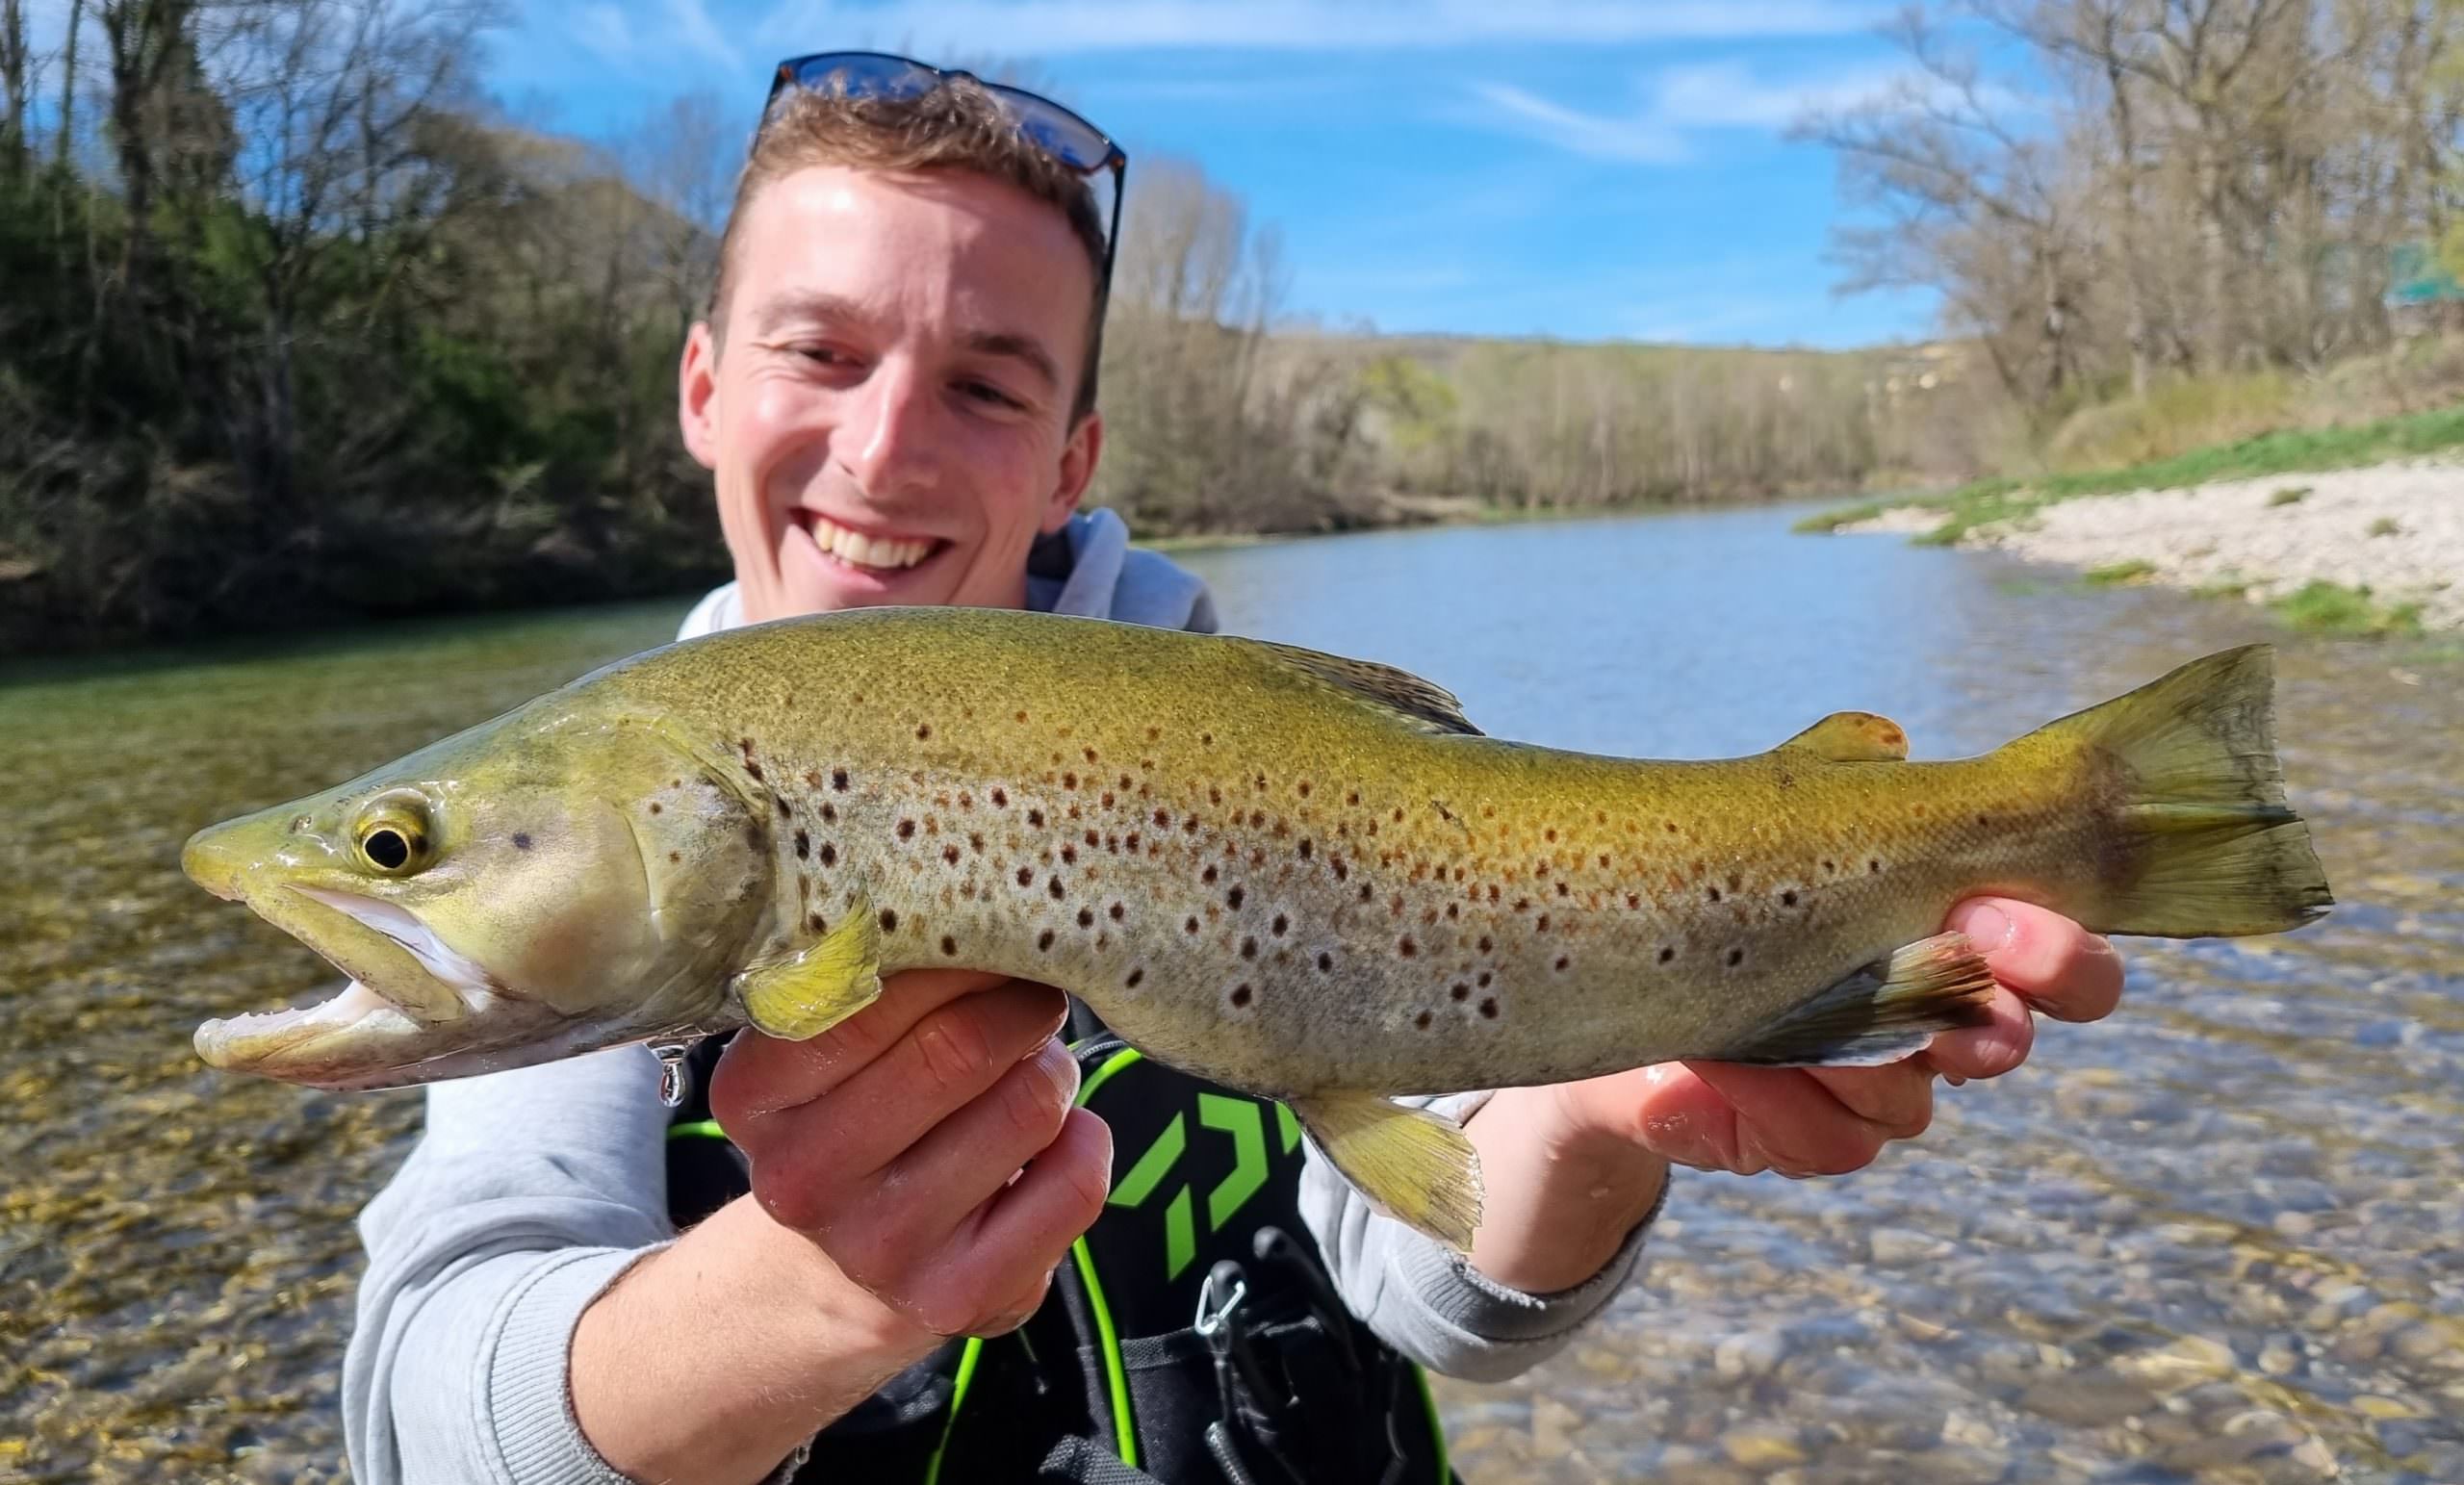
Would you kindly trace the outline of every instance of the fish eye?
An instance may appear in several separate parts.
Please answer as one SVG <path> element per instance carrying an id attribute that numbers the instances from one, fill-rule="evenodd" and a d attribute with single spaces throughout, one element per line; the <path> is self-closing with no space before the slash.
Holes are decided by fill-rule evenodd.
<path id="1" fill-rule="evenodd" d="M 427 865 L 429 850 L 427 824 L 424 811 L 398 800 L 385 802 L 363 818 L 355 836 L 359 855 L 370 868 L 387 875 L 404 875 Z"/>

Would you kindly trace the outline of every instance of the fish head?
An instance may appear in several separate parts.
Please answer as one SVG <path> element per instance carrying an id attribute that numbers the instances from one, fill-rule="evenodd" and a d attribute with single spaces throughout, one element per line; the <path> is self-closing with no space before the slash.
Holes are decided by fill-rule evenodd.
<path id="1" fill-rule="evenodd" d="M 725 1029 L 727 983 L 766 913 L 771 877 L 761 816 L 740 775 L 660 718 L 535 704 L 324 792 L 202 830 L 183 849 L 183 870 L 209 892 L 243 903 L 351 978 L 336 997 L 304 1009 L 205 1022 L 194 1036 L 199 1056 L 216 1067 L 328 1088 L 371 1088 L 434 1081 L 534 1063 L 632 1040 Z"/>

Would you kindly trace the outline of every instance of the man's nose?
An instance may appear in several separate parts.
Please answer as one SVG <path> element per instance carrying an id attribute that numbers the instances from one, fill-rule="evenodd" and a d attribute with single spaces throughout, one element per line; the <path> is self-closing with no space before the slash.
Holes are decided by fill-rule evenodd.
<path id="1" fill-rule="evenodd" d="M 878 496 L 903 489 L 932 488 L 937 483 L 939 441 L 933 425 L 939 413 L 929 379 L 911 365 L 893 359 L 880 364 L 856 392 L 856 404 L 843 427 L 841 461 L 864 491 Z"/>

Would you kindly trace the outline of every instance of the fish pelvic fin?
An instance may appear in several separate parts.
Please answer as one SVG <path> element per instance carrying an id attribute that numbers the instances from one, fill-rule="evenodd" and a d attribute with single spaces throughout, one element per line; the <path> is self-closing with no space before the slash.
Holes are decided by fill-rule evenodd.
<path id="1" fill-rule="evenodd" d="M 1426 1111 L 1407 1108 L 1371 1094 L 1330 1093 L 1286 1101 L 1307 1133 L 1339 1172 L 1379 1212 L 1458 1250 L 1468 1253 L 1481 1217 L 1482 1183 L 1476 1152 L 1459 1126 Z"/>
<path id="2" fill-rule="evenodd" d="M 751 1024 L 764 1035 L 802 1041 L 822 1034 L 872 1003 L 881 992 L 877 925 L 868 905 L 858 902 L 838 924 L 795 955 L 754 964 L 736 976 L 732 986 Z"/>
<path id="3" fill-rule="evenodd" d="M 1802 751 L 1833 762 L 1905 761 L 1910 754 L 1906 730 L 1889 719 L 1864 711 L 1838 711 L 1825 717 L 1778 746 L 1782 749 Z"/>
<path id="4" fill-rule="evenodd" d="M 1723 1050 L 1707 1060 L 1762 1065 L 1835 1066 L 1876 1065 L 1895 1062 L 1921 1050 L 1938 1032 L 1988 1023 L 1994 980 L 1989 968 L 1964 934 L 1946 933 L 1904 946 L 1890 956 L 1834 984 L 1737 1047 Z"/>
<path id="5" fill-rule="evenodd" d="M 2082 744 L 2118 764 L 2118 799 L 2113 807 L 2119 843 L 2100 885 L 2073 914 L 2097 932 L 2177 937 L 2262 934 L 2297 928 L 2322 916 L 2334 901 L 2305 823 L 2287 804 L 2273 734 L 2273 650 L 2253 644 L 2205 656 L 2132 692 L 2047 726 L 2037 733 Z"/>

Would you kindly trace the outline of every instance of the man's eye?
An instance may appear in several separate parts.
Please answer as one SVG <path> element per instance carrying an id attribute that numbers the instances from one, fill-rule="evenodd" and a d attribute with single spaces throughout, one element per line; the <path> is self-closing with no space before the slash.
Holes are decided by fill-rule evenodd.
<path id="1" fill-rule="evenodd" d="M 818 364 L 828 366 L 844 366 L 852 364 L 852 359 L 834 347 L 824 346 L 805 346 L 795 347 L 797 353 Z"/>
<path id="2" fill-rule="evenodd" d="M 989 383 L 970 380 L 960 384 L 962 394 L 973 399 L 1009 409 L 1022 409 L 1025 404 Z"/>

